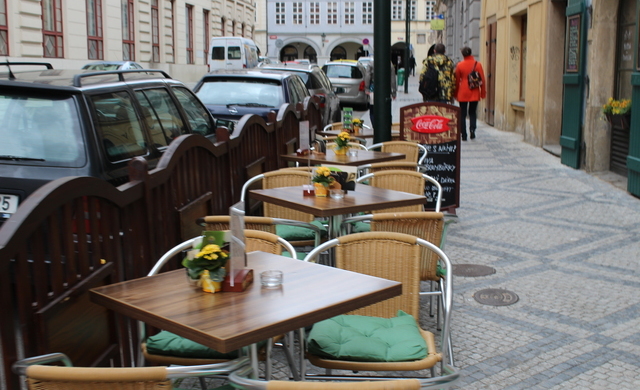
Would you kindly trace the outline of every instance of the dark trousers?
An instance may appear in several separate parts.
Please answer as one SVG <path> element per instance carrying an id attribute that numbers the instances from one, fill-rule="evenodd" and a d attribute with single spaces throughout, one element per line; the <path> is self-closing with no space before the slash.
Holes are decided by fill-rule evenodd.
<path id="1" fill-rule="evenodd" d="M 470 124 L 469 128 L 471 132 L 475 132 L 477 123 L 477 111 L 478 101 L 473 101 L 469 102 L 459 102 L 461 110 L 462 131 L 461 134 L 465 138 L 467 134 L 466 127 L 466 119 L 467 115 L 469 116 Z"/>

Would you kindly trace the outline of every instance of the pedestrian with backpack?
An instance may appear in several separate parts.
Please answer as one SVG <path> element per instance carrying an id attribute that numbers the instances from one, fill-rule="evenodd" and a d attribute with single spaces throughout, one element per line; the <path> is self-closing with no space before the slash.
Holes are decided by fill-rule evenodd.
<path id="1" fill-rule="evenodd" d="M 419 91 L 423 96 L 423 101 L 428 101 L 450 103 L 453 101 L 455 84 L 454 65 L 452 60 L 445 55 L 445 46 L 442 44 L 435 44 L 429 50 L 428 56 L 423 62 L 423 67 L 420 76 L 420 82 Z"/>
<path id="2" fill-rule="evenodd" d="M 468 114 L 469 120 L 470 139 L 476 139 L 477 107 L 480 100 L 486 98 L 486 85 L 484 72 L 481 63 L 475 60 L 469 47 L 462 47 L 461 52 L 464 59 L 457 64 L 455 70 L 456 85 L 455 96 L 460 105 L 462 126 L 461 139 L 467 141 L 466 120 Z"/>

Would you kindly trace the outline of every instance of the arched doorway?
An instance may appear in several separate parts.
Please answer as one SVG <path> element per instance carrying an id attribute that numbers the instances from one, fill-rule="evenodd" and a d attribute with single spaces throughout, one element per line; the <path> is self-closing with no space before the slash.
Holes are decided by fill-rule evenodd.
<path id="1" fill-rule="evenodd" d="M 347 57 L 347 53 L 345 49 L 341 46 L 336 46 L 331 52 L 330 56 L 330 60 L 333 61 L 333 60 L 346 59 Z"/>
<path id="2" fill-rule="evenodd" d="M 291 45 L 286 45 L 288 46 L 283 47 L 280 53 L 280 61 L 284 62 L 285 61 L 293 61 L 297 59 L 298 59 L 298 51 L 295 47 Z"/>
<path id="3" fill-rule="evenodd" d="M 302 58 L 308 59 L 312 63 L 317 63 L 317 54 L 314 48 L 310 46 L 307 46 L 304 51 L 304 57 Z"/>

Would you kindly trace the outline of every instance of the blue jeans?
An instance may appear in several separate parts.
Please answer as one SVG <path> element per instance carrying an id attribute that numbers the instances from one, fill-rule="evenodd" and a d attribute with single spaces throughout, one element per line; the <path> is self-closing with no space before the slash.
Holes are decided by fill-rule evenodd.
<path id="1" fill-rule="evenodd" d="M 477 123 L 477 111 L 478 101 L 473 101 L 469 102 L 459 102 L 461 110 L 461 114 L 462 128 L 461 136 L 465 139 L 467 135 L 466 126 L 466 119 L 467 115 L 469 116 L 470 124 L 469 128 L 472 133 L 475 132 Z"/>

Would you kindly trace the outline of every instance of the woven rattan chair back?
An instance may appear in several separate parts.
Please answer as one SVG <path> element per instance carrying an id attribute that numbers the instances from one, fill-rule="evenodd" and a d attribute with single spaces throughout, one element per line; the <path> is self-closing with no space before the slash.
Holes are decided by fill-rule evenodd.
<path id="1" fill-rule="evenodd" d="M 370 223 L 371 231 L 383 231 L 409 234 L 423 239 L 430 242 L 439 247 L 441 246 L 442 234 L 444 226 L 444 218 L 443 213 L 429 212 L 408 212 L 404 213 L 389 213 L 373 214 Z M 424 281 L 439 281 L 440 277 L 438 274 L 438 260 L 439 256 L 434 252 L 423 247 L 421 251 L 420 279 Z"/>
<path id="2" fill-rule="evenodd" d="M 405 192 L 418 195 L 424 195 L 425 187 L 425 180 L 422 173 L 414 171 L 402 170 L 385 170 L 374 173 L 373 176 L 368 178 L 369 185 L 376 187 L 381 188 Z M 386 209 L 376 210 L 376 213 L 397 212 L 420 212 L 424 210 L 424 205 L 413 205 L 411 206 L 398 207 Z"/>
<path id="3" fill-rule="evenodd" d="M 390 318 L 397 315 L 399 309 L 419 319 L 419 267 L 420 247 L 416 245 L 415 238 L 404 234 L 384 232 L 370 232 L 347 235 L 338 238 L 339 244 L 335 249 L 336 267 L 351 271 L 401 282 L 402 286 L 402 295 L 353 311 L 350 314 Z"/>
<path id="4" fill-rule="evenodd" d="M 373 173 L 385 170 L 404 170 L 416 172 L 418 171 L 418 164 L 414 162 L 402 161 L 391 161 L 389 162 L 377 163 L 373 163 L 368 166 L 368 172 Z"/>
<path id="5" fill-rule="evenodd" d="M 400 161 L 418 162 L 419 158 L 420 145 L 415 142 L 407 141 L 389 141 L 381 143 L 380 151 L 388 153 L 401 153 L 405 154 L 405 159 Z"/>
<path id="6" fill-rule="evenodd" d="M 282 254 L 282 246 L 279 241 L 279 237 L 275 234 L 263 231 L 255 230 L 245 229 L 244 234 L 245 236 L 246 252 L 259 251 L 280 255 Z"/>
<path id="7" fill-rule="evenodd" d="M 312 173 L 298 170 L 289 170 L 286 169 L 274 171 L 266 172 L 262 181 L 262 189 L 268 189 L 281 187 L 300 186 L 312 183 L 311 182 Z M 294 210 L 290 208 L 279 206 L 265 202 L 263 206 L 264 212 L 264 216 L 268 217 L 289 219 L 307 222 L 314 221 L 314 215 Z"/>
<path id="8" fill-rule="evenodd" d="M 275 224 L 272 218 L 251 216 L 244 216 L 244 225 L 245 229 L 264 231 L 275 234 L 276 232 Z M 217 231 L 230 230 L 230 216 L 226 215 L 215 215 L 213 216 L 207 216 L 203 218 L 204 230 Z"/>
<path id="9" fill-rule="evenodd" d="M 166 367 L 113 368 L 62 367 L 58 366 L 35 365 L 27 368 L 26 373 L 29 390 L 56 390 L 60 389 L 71 390 L 169 390 L 173 388 L 171 382 L 167 377 Z"/>

